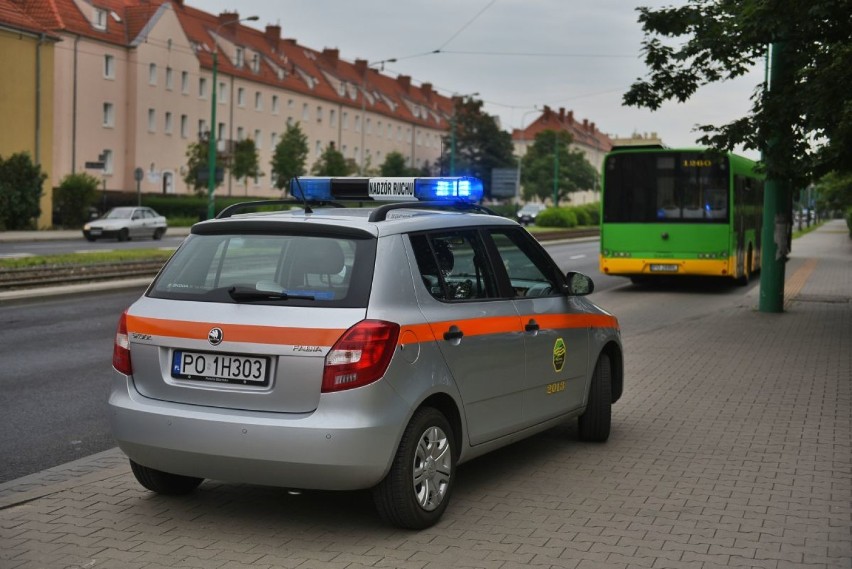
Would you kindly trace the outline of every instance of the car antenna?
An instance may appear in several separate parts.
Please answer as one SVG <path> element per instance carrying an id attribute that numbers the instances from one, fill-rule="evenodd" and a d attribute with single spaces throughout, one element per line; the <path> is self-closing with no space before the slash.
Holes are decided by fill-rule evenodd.
<path id="1" fill-rule="evenodd" d="M 294 179 L 298 188 L 304 208 L 305 213 L 313 213 L 313 212 L 309 205 L 307 201 L 303 190 L 300 184 L 299 177 L 295 175 Z"/>

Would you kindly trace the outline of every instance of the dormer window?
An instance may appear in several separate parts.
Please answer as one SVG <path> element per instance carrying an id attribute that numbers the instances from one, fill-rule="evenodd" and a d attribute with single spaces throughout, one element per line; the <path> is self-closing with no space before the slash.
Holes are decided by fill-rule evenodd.
<path id="1" fill-rule="evenodd" d="M 255 54 L 252 60 L 252 65 L 251 63 L 252 71 L 255 73 L 259 73 L 260 69 L 260 59 L 258 55 L 259 54 Z"/>
<path id="2" fill-rule="evenodd" d="M 242 47 L 238 47 L 236 51 L 236 63 L 235 63 L 237 67 L 242 67 L 244 64 L 244 51 Z"/>
<path id="3" fill-rule="evenodd" d="M 93 24 L 96 29 L 103 30 L 107 30 L 107 24 L 108 14 L 107 10 L 96 8 L 95 7 L 94 20 Z"/>

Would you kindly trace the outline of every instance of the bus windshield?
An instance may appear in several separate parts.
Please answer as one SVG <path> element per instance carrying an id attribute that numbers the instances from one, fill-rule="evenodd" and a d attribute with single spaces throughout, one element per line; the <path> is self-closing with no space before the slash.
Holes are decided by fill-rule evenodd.
<path id="1" fill-rule="evenodd" d="M 618 153 L 608 156 L 604 166 L 605 176 L 603 198 L 603 222 L 642 223 L 656 222 L 675 223 L 727 223 L 729 207 L 729 177 L 728 160 L 725 155 L 701 152 L 681 152 L 662 151 Z"/>

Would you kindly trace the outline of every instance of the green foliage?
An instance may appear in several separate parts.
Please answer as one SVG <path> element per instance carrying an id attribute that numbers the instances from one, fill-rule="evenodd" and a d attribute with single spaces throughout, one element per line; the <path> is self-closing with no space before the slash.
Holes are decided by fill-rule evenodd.
<path id="1" fill-rule="evenodd" d="M 306 171 L 306 166 L 309 150 L 307 137 L 302 130 L 299 123 L 289 125 L 276 146 L 270 163 L 272 175 L 275 182 L 275 187 L 281 189 L 289 189 L 290 180 L 294 177 L 304 175 Z"/>
<path id="2" fill-rule="evenodd" d="M 852 31 L 849 0 L 779 0 L 775 2 L 692 0 L 679 7 L 639 8 L 639 20 L 645 32 L 643 47 L 649 77 L 638 79 L 624 96 L 625 104 L 657 110 L 667 100 L 687 101 L 701 86 L 742 76 L 756 67 L 762 70 L 769 43 L 773 44 L 773 59 L 778 63 L 770 92 L 765 84 L 756 85 L 750 113 L 723 126 L 705 125 L 697 129 L 703 133 L 698 142 L 725 151 L 739 146 L 763 151 L 767 174 L 769 178 L 792 180 L 795 186 L 802 187 L 809 181 L 831 171 L 849 172 L 852 168 L 852 88 Z"/>
<path id="3" fill-rule="evenodd" d="M 505 217 L 511 219 L 516 219 L 516 215 L 519 208 L 519 204 L 509 203 L 504 204 L 499 204 L 486 206 L 491 210 L 500 216 Z"/>
<path id="4" fill-rule="evenodd" d="M 588 225 L 600 225 L 600 212 L 601 204 L 598 202 L 583 205 L 578 207 L 585 210 L 588 216 L 589 221 Z"/>
<path id="5" fill-rule="evenodd" d="M 166 251 L 158 249 L 122 249 L 113 251 L 102 251 L 83 253 L 73 253 L 5 259 L 0 259 L 0 269 L 78 265 L 89 265 L 101 263 L 113 263 L 127 261 L 137 261 L 160 260 L 164 262 L 170 257 L 173 251 Z"/>
<path id="6" fill-rule="evenodd" d="M 574 208 L 565 208 L 553 207 L 545 210 L 538 214 L 535 222 L 537 226 L 546 227 L 554 227 L 567 228 L 576 227 L 578 223 L 576 212 Z"/>
<path id="7" fill-rule="evenodd" d="M 243 180 L 244 185 L 248 186 L 248 178 L 256 178 L 263 175 L 259 168 L 259 157 L 254 139 L 248 138 L 235 142 L 231 166 L 231 174 L 238 180 Z"/>
<path id="8" fill-rule="evenodd" d="M 817 209 L 822 212 L 843 212 L 852 206 L 852 172 L 841 174 L 837 172 L 833 172 L 824 176 L 816 183 L 815 188 L 817 196 Z"/>
<path id="9" fill-rule="evenodd" d="M 183 181 L 199 196 L 207 195 L 208 187 L 208 181 L 200 181 L 199 172 L 203 170 L 206 173 L 209 167 L 208 163 L 209 149 L 209 134 L 205 134 L 198 142 L 193 142 L 188 145 L 186 150 L 187 164 L 186 172 L 183 176 Z M 216 167 L 224 170 L 229 167 L 229 162 L 228 157 L 217 150 Z M 217 182 L 217 189 L 221 182 Z"/>
<path id="10" fill-rule="evenodd" d="M 186 226 L 206 218 L 208 205 L 207 196 L 142 194 L 142 205 L 150 207 L 167 218 L 170 225 L 179 225 Z M 216 213 L 233 204 L 249 201 L 269 199 L 268 197 L 225 197 L 217 196 L 215 200 L 215 209 Z"/>
<path id="11" fill-rule="evenodd" d="M 9 230 L 30 229 L 35 227 L 36 220 L 40 214 L 40 198 L 43 192 L 42 187 L 47 175 L 41 171 L 40 166 L 34 163 L 28 153 L 16 153 L 5 159 L 0 155 L 0 230 Z"/>
<path id="12" fill-rule="evenodd" d="M 419 170 L 407 166 L 405 157 L 401 152 L 393 151 L 387 154 L 384 161 L 380 167 L 380 175 L 386 177 L 412 177 L 420 174 Z"/>
<path id="13" fill-rule="evenodd" d="M 98 201 L 98 189 L 100 182 L 97 178 L 87 173 L 78 173 L 65 176 L 54 193 L 54 208 L 58 210 L 62 224 L 66 227 L 79 227 L 89 220 L 89 209 Z"/>
<path id="14" fill-rule="evenodd" d="M 457 176 L 465 175 L 478 177 L 483 181 L 486 197 L 491 196 L 491 181 L 492 169 L 516 167 L 517 163 L 514 153 L 510 134 L 499 127 L 494 117 L 483 113 L 483 102 L 467 97 L 455 98 L 454 117 L 450 117 L 451 133 L 444 137 L 443 150 L 440 160 L 440 171 L 447 175 L 451 174 L 452 134 L 455 133 L 455 154 L 454 158 L 455 172 Z"/>
<path id="15" fill-rule="evenodd" d="M 558 173 L 558 185 L 557 202 L 567 198 L 571 192 L 593 189 L 597 180 L 597 172 L 580 151 L 568 149 L 572 139 L 570 133 L 563 131 L 546 130 L 537 134 L 534 141 L 522 159 L 521 180 L 523 188 L 523 196 L 526 201 L 531 201 L 537 198 L 542 201 L 553 198 L 554 189 L 554 170 Z M 554 163 L 554 148 L 558 157 L 557 164 Z"/>
<path id="16" fill-rule="evenodd" d="M 353 163 L 346 160 L 342 154 L 334 146 L 334 144 L 330 144 L 323 153 L 320 158 L 314 165 L 312 171 L 313 175 L 326 176 L 347 176 L 355 172 L 357 169 L 352 169 Z"/>

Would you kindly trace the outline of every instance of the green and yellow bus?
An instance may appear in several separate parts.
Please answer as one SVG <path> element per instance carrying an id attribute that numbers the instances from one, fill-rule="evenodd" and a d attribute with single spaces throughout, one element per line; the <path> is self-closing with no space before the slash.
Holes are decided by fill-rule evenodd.
<path id="1" fill-rule="evenodd" d="M 763 198 L 763 180 L 752 160 L 730 153 L 723 153 L 702 149 L 671 149 L 660 147 L 621 147 L 613 149 L 605 158 L 603 169 L 600 269 L 604 274 L 629 277 L 636 283 L 663 276 L 714 276 L 735 279 L 741 284 L 747 284 L 751 275 L 760 270 L 760 256 Z"/>

